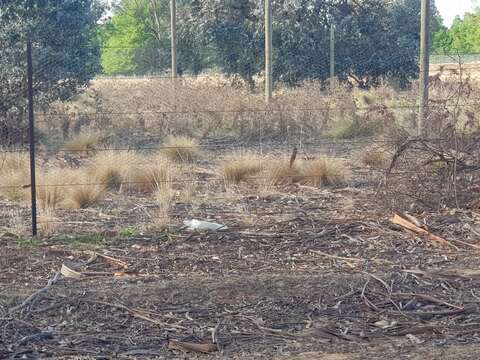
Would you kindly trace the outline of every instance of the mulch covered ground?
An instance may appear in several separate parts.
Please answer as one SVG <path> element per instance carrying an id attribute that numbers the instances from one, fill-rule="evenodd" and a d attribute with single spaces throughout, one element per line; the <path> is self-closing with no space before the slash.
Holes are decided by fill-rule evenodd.
<path id="1" fill-rule="evenodd" d="M 441 214 L 423 214 L 419 233 L 391 223 L 392 214 L 380 210 L 374 186 L 325 190 L 295 186 L 287 192 L 262 198 L 246 195 L 234 201 L 236 208 L 241 204 L 242 214 L 250 213 L 253 219 L 248 223 L 242 221 L 222 203 L 203 209 L 206 218 L 230 225 L 228 230 L 213 232 L 193 232 L 180 228 L 155 235 L 117 234 L 112 238 L 65 236 L 30 242 L 5 234 L 0 241 L 0 358 L 173 358 L 278 359 L 384 359 L 388 357 L 428 359 L 476 359 L 480 338 L 480 237 L 477 230 L 478 215 L 470 211 L 446 211 Z M 432 233 L 449 243 L 440 245 Z"/>

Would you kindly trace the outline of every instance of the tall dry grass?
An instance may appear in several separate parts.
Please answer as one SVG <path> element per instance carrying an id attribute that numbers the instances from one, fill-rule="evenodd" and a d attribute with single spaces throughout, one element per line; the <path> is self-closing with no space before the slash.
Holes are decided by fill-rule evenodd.
<path id="1" fill-rule="evenodd" d="M 198 158 L 200 154 L 200 149 L 199 142 L 195 139 L 190 137 L 182 136 L 168 136 L 164 144 L 164 148 L 162 150 L 162 154 L 169 159 L 173 161 L 180 162 L 191 162 Z"/>
<path id="2" fill-rule="evenodd" d="M 219 167 L 219 171 L 224 180 L 227 185 L 236 184 L 249 180 L 249 178 L 259 174 L 263 169 L 265 165 L 265 160 L 258 153 L 246 151 L 229 154 L 225 157 Z"/>
<path id="3" fill-rule="evenodd" d="M 7 149 L 4 150 L 0 148 L 0 197 L 2 197 L 14 201 L 22 200 L 28 196 L 28 186 L 30 183 L 30 167 L 28 154 L 24 152 L 12 152 Z"/>

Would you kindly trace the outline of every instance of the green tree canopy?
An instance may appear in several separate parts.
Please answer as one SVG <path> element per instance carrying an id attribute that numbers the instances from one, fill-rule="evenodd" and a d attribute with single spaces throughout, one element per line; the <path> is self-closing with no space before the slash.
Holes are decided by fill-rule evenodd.
<path id="1" fill-rule="evenodd" d="M 434 35 L 434 49 L 436 53 L 443 54 L 457 54 L 480 53 L 480 11 L 477 10 L 475 13 L 467 13 L 463 19 L 457 17 L 454 21 L 450 29 L 443 28 Z"/>
<path id="2" fill-rule="evenodd" d="M 103 45 L 102 60 L 102 67 L 105 74 L 140 74 L 157 73 L 170 69 L 170 13 L 169 0 L 123 0 L 116 9 L 111 19 L 104 24 L 101 31 L 101 37 Z M 177 1 L 178 13 L 177 34 L 179 66 L 179 72 L 187 71 L 198 72 L 203 67 L 201 63 L 203 57 L 200 53 L 199 40 L 197 33 L 192 25 L 193 7 L 190 2 Z"/>
<path id="3" fill-rule="evenodd" d="M 418 75 L 419 32 L 420 24 L 420 2 L 416 0 L 366 0 L 358 1 L 336 0 L 273 0 L 273 72 L 275 80 L 293 84 L 309 79 L 326 79 L 329 75 L 329 40 L 330 24 L 336 24 L 336 52 L 335 63 L 338 77 L 353 80 L 362 86 L 370 86 L 385 77 L 395 78 L 404 83 Z M 198 72 L 207 67 L 213 67 L 228 75 L 240 76 L 252 84 L 254 76 L 262 73 L 264 69 L 264 36 L 263 1 L 245 0 L 178 0 L 178 26 L 179 68 L 184 71 Z M 163 71 L 169 67 L 169 0 L 123 0 L 120 9 L 104 27 L 105 37 L 102 63 L 105 73 L 143 73 Z M 143 48 L 150 46 L 164 49 L 150 59 L 138 49 L 124 52 L 121 60 L 117 55 L 119 51 L 114 49 L 121 46 Z M 440 25 L 436 9 L 432 3 L 432 12 L 436 19 L 432 24 L 432 31 L 437 31 Z"/>
<path id="4" fill-rule="evenodd" d="M 41 1 L 27 0 L 21 1 L 5 0 L 0 3 L 0 139 L 7 144 L 20 137 L 17 133 L 23 126 L 22 118 L 26 107 L 25 91 L 26 87 L 26 45 L 28 40 L 32 41 L 33 52 L 35 102 L 37 106 L 43 106 L 55 100 L 64 100 L 71 96 L 97 73 L 99 68 L 99 50 L 95 45 L 97 22 L 103 12 L 94 0 L 49 0 Z"/>

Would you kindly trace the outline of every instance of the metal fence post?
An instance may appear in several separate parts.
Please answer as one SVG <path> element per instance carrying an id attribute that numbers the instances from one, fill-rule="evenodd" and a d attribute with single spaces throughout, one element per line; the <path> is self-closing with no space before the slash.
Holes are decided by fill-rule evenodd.
<path id="1" fill-rule="evenodd" d="M 34 116 L 33 81 L 33 72 L 32 49 L 31 41 L 29 40 L 27 44 L 27 86 L 28 108 L 29 130 L 30 165 L 30 177 L 31 199 L 31 211 L 32 233 L 33 237 L 37 235 L 37 217 L 36 194 L 35 148 L 35 139 Z"/>
<path id="2" fill-rule="evenodd" d="M 272 89 L 273 85 L 272 78 L 272 15 L 271 0 L 265 0 L 265 100 L 268 104 L 272 98 Z"/>
<path id="3" fill-rule="evenodd" d="M 333 21 L 332 22 L 330 28 L 330 77 L 332 80 L 335 76 L 335 27 Z"/>
<path id="4" fill-rule="evenodd" d="M 419 136 L 424 135 L 425 127 L 425 123 L 428 113 L 429 91 L 428 87 L 429 85 L 429 27 L 430 0 L 421 0 L 421 17 L 420 62 L 419 94 L 419 108 L 418 127 L 417 131 Z"/>
<path id="5" fill-rule="evenodd" d="M 170 3 L 170 7 L 171 23 L 170 21 L 171 29 L 171 65 L 172 79 L 175 80 L 177 76 L 178 72 L 177 71 L 177 48 L 176 21 L 176 0 L 171 0 Z"/>

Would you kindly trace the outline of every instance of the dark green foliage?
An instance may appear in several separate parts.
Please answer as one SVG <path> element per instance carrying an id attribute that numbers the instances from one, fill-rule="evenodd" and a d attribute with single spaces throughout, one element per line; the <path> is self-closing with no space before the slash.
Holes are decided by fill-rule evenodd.
<path id="1" fill-rule="evenodd" d="M 35 106 L 42 107 L 55 100 L 66 100 L 90 80 L 99 69 L 99 49 L 93 41 L 96 37 L 96 24 L 101 15 L 101 9 L 91 0 L 45 0 L 41 1 L 27 0 L 22 1 L 3 0 L 0 4 L 0 137 L 2 146 L 22 140 L 25 134 L 26 84 L 26 44 L 29 38 L 33 48 Z"/>

